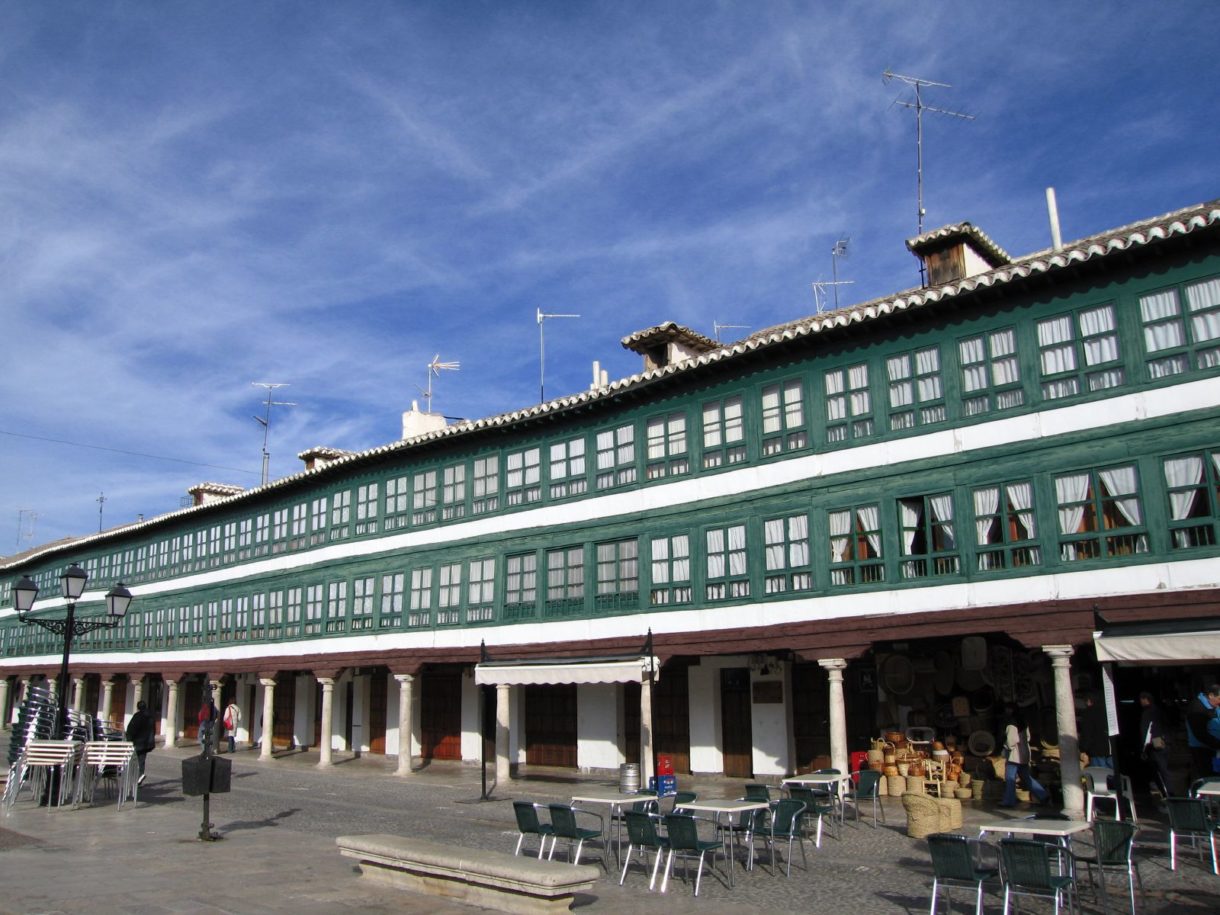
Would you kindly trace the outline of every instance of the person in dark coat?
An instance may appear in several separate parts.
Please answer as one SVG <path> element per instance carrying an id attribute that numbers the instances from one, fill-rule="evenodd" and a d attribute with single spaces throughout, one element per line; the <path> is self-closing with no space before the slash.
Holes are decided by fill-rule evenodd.
<path id="1" fill-rule="evenodd" d="M 1094 695 L 1090 694 L 1085 697 L 1085 705 L 1078 716 L 1079 738 L 1079 749 L 1089 756 L 1089 766 L 1102 766 L 1113 769 L 1114 762 L 1110 747 L 1109 729 L 1105 711 Z"/>
<path id="2" fill-rule="evenodd" d="M 147 754 L 155 747 L 155 722 L 152 715 L 148 712 L 147 703 L 141 700 L 137 704 L 137 710 L 128 723 L 125 733 L 126 739 L 133 744 L 136 754 L 139 775 L 137 783 L 142 785 L 146 779 L 145 767 Z"/>
<path id="3" fill-rule="evenodd" d="M 1161 793 L 1162 798 L 1171 797 L 1170 786 L 1171 782 L 1168 761 L 1168 750 L 1163 713 L 1150 692 L 1140 692 L 1139 701 L 1142 710 L 1139 729 L 1142 750 L 1141 754 L 1154 770 L 1155 779 L 1154 784 Z"/>

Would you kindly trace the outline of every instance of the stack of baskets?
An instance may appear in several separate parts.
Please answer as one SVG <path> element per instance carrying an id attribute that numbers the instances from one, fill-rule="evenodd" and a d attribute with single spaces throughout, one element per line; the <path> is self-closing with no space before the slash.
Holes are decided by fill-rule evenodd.
<path id="1" fill-rule="evenodd" d="M 871 748 L 867 752 L 868 767 L 883 773 L 878 789 L 882 795 L 896 797 L 906 793 L 924 794 L 929 757 L 939 763 L 945 775 L 941 796 L 962 799 L 972 799 L 971 775 L 963 771 L 964 755 L 955 745 L 955 741 L 947 741 L 948 745 L 937 742 L 933 743 L 931 753 L 922 752 L 910 746 L 904 733 L 889 730 L 881 738 L 873 740 Z"/>

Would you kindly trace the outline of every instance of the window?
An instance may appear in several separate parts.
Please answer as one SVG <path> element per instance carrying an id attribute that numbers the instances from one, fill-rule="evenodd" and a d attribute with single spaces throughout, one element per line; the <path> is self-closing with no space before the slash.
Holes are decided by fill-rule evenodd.
<path id="1" fill-rule="evenodd" d="M 649 480 L 658 479 L 668 476 L 685 474 L 689 472 L 690 466 L 687 450 L 687 426 L 685 414 L 675 412 L 664 416 L 653 417 L 648 420 L 646 429 L 647 441 L 647 458 L 646 473 Z"/>
<path id="2" fill-rule="evenodd" d="M 305 592 L 304 615 L 304 634 L 312 635 L 321 633 L 323 613 L 323 599 L 324 589 L 321 584 L 309 585 Z"/>
<path id="3" fill-rule="evenodd" d="M 347 631 L 348 610 L 346 581 L 338 581 L 330 583 L 327 589 L 327 596 L 325 610 L 325 632 L 330 633 Z"/>
<path id="4" fill-rule="evenodd" d="M 831 585 L 839 586 L 880 582 L 886 580 L 882 552 L 882 541 L 878 506 L 874 504 L 828 512 L 831 555 Z"/>
<path id="5" fill-rule="evenodd" d="M 1060 534 L 1060 555 L 1065 562 L 1148 552 L 1147 536 L 1144 532 L 1136 469 L 1132 464 L 1104 470 L 1061 475 L 1055 478 Z"/>
<path id="6" fill-rule="evenodd" d="M 803 448 L 808 445 L 808 433 L 806 428 L 802 384 L 797 378 L 780 383 L 766 386 L 761 391 L 762 425 L 762 454 L 767 455 L 780 453 L 784 451 Z"/>
<path id="7" fill-rule="evenodd" d="M 271 531 L 271 516 L 265 513 L 257 516 L 255 520 L 254 541 L 254 555 L 259 556 L 267 555 L 270 549 Z"/>
<path id="8" fill-rule="evenodd" d="M 1041 564 L 1041 550 L 1037 540 L 1032 485 L 1027 480 L 977 488 L 973 492 L 974 521 L 978 548 L 977 564 L 980 571 L 1027 567 Z"/>
<path id="9" fill-rule="evenodd" d="M 284 591 L 274 590 L 267 594 L 267 637 L 279 637 L 282 633 L 285 616 L 284 611 Z"/>
<path id="10" fill-rule="evenodd" d="M 705 534 L 706 552 L 706 586 L 705 595 L 708 600 L 723 600 L 749 597 L 750 591 L 747 562 L 745 525 L 737 525 L 728 527 L 708 529 Z"/>
<path id="11" fill-rule="evenodd" d="M 1076 315 L 1064 315 L 1038 322 L 1037 326 L 1040 354 L 1043 397 L 1049 400 L 1115 387 L 1124 383 L 1125 375 L 1122 363 L 1113 305 L 1107 304 L 1083 311 Z"/>
<path id="12" fill-rule="evenodd" d="M 443 468 L 442 503 L 442 517 L 446 520 L 453 520 L 465 516 L 466 484 L 466 464 L 457 464 Z"/>
<path id="13" fill-rule="evenodd" d="M 846 369 L 825 372 L 827 431 L 827 440 L 832 443 L 870 436 L 874 430 L 867 364 L 859 364 Z"/>
<path id="14" fill-rule="evenodd" d="M 223 550 L 226 561 L 231 562 L 233 559 L 237 549 L 237 522 L 233 521 L 224 523 L 223 534 Z"/>
<path id="15" fill-rule="evenodd" d="M 410 497 L 407 476 L 403 476 L 388 479 L 385 484 L 384 511 L 384 530 L 389 531 L 407 527 L 409 523 L 410 511 Z"/>
<path id="16" fill-rule="evenodd" d="M 334 494 L 332 498 L 329 536 L 332 541 L 348 538 L 351 517 L 351 491 L 343 491 Z"/>
<path id="17" fill-rule="evenodd" d="M 427 626 L 431 623 L 432 591 L 432 568 L 418 568 L 411 571 L 411 582 L 408 621 L 408 627 L 415 628 Z"/>
<path id="18" fill-rule="evenodd" d="M 375 602 L 375 577 L 356 577 L 352 583 L 352 598 L 350 612 L 351 624 L 350 628 L 354 631 L 371 628 L 373 624 L 373 614 Z"/>
<path id="19" fill-rule="evenodd" d="M 467 622 L 486 622 L 494 619 L 494 608 L 495 560 L 491 558 L 469 560 L 467 568 Z"/>
<path id="20" fill-rule="evenodd" d="M 625 609 L 638 607 L 639 590 L 638 540 L 630 539 L 595 544 L 597 579 L 595 605 L 598 609 Z"/>
<path id="21" fill-rule="evenodd" d="M 273 539 L 272 550 L 275 554 L 282 552 L 287 548 L 289 527 L 289 512 L 287 508 L 274 510 L 272 533 Z"/>
<path id="22" fill-rule="evenodd" d="M 516 619 L 532 617 L 536 606 L 537 596 L 537 556 L 533 552 L 507 556 L 505 562 L 505 595 L 504 599 L 505 615 L 508 619 Z"/>
<path id="23" fill-rule="evenodd" d="M 390 573 L 382 576 L 379 621 L 379 628 L 396 628 L 401 626 L 404 606 L 404 597 L 405 577 L 404 573 Z"/>
<path id="24" fill-rule="evenodd" d="M 437 494 L 437 471 L 426 471 L 414 475 L 413 479 L 412 502 L 412 523 L 416 525 L 427 524 L 435 522 L 437 518 L 436 506 Z"/>
<path id="25" fill-rule="evenodd" d="M 1182 291 L 1187 309 L 1184 315 L 1179 290 L 1175 288 L 1139 297 L 1141 316 L 1144 327 L 1144 340 L 1150 377 L 1157 378 L 1183 373 L 1191 369 L 1205 369 L 1220 366 L 1220 278 L 1187 285 Z"/>
<path id="26" fill-rule="evenodd" d="M 555 498 L 564 498 L 584 493 L 587 489 L 585 461 L 585 443 L 583 439 L 578 438 L 550 445 L 550 497 Z"/>
<path id="27" fill-rule="evenodd" d="M 634 445 L 634 426 L 624 425 L 614 429 L 601 431 L 597 435 L 597 467 L 596 484 L 598 489 L 604 489 L 627 485 L 636 482 L 635 450 Z"/>
<path id="28" fill-rule="evenodd" d="M 308 524 L 308 506 L 304 502 L 293 507 L 292 512 L 291 537 L 289 544 L 290 549 L 301 549 L 307 544 Z"/>
<path id="29" fill-rule="evenodd" d="M 1009 328 L 961 340 L 958 346 L 961 371 L 964 415 L 969 416 L 1019 407 L 1024 403 L 1024 392 L 1020 385 L 1020 376 L 1015 330 Z"/>
<path id="30" fill-rule="evenodd" d="M 373 482 L 359 486 L 357 490 L 355 535 L 360 535 L 376 533 L 378 529 L 378 482 Z"/>
<path id="31" fill-rule="evenodd" d="M 477 515 L 498 509 L 499 493 L 499 459 L 498 454 L 473 460 L 472 492 L 472 512 Z"/>
<path id="32" fill-rule="evenodd" d="M 304 600 L 302 588 L 288 588 L 286 595 L 285 624 L 285 634 L 290 636 L 297 634 L 302 621 Z"/>
<path id="33" fill-rule="evenodd" d="M 1163 466 L 1168 495 L 1171 538 L 1171 545 L 1174 550 L 1214 545 L 1217 541 L 1216 522 L 1220 515 L 1220 450 L 1167 458 Z"/>
<path id="34" fill-rule="evenodd" d="M 709 469 L 742 462 L 747 458 L 744 440 L 743 399 L 739 394 L 720 401 L 705 402 L 702 409 L 703 440 L 702 447 L 703 468 Z"/>
<path id="35" fill-rule="evenodd" d="M 312 501 L 310 515 L 310 544 L 318 544 L 326 542 L 327 532 L 328 497 L 323 496 Z"/>
<path id="36" fill-rule="evenodd" d="M 506 478 L 505 483 L 507 504 L 511 506 L 533 503 L 541 500 L 541 452 L 539 448 L 532 448 L 508 454 L 506 460 Z"/>
<path id="37" fill-rule="evenodd" d="M 942 422 L 947 418 L 941 376 L 940 352 L 936 346 L 897 355 L 885 360 L 889 384 L 890 429 L 903 429 Z"/>
<path id="38" fill-rule="evenodd" d="M 960 568 L 954 524 L 953 501 L 951 493 L 898 499 L 901 553 L 904 558 L 901 563 L 903 579 L 941 576 L 956 574 Z"/>
<path id="39" fill-rule="evenodd" d="M 234 606 L 234 638 L 242 640 L 248 638 L 250 611 L 250 597 L 243 595 L 235 599 Z"/>
<path id="40" fill-rule="evenodd" d="M 576 546 L 567 548 L 546 551 L 547 589 L 546 611 L 547 615 L 559 615 L 564 613 L 577 612 L 583 609 L 584 583 L 584 562 L 583 547 Z"/>
<path id="41" fill-rule="evenodd" d="M 207 553 L 209 557 L 209 566 L 214 567 L 218 567 L 221 563 L 221 555 L 222 529 L 220 525 L 215 525 L 208 530 L 208 546 Z M 134 566 L 129 558 L 127 566 L 135 571 L 140 571 L 138 565 Z"/>
<path id="42" fill-rule="evenodd" d="M 810 558 L 808 530 L 808 517 L 804 514 L 772 519 L 764 521 L 765 566 L 766 570 L 765 593 L 769 594 L 811 590 L 813 582 Z"/>
<path id="43" fill-rule="evenodd" d="M 656 537 L 651 540 L 651 578 L 650 605 L 657 606 L 690 602 L 692 598 L 690 567 L 690 543 L 687 533 L 663 537 Z"/>
<path id="44" fill-rule="evenodd" d="M 437 596 L 437 625 L 453 625 L 461 622 L 460 614 L 461 600 L 461 562 L 440 565 Z"/>
<path id="45" fill-rule="evenodd" d="M 254 518 L 248 518 L 243 520 L 239 523 L 238 540 L 239 556 L 244 559 L 249 558 L 252 554 L 252 549 Z"/>
<path id="46" fill-rule="evenodd" d="M 267 594 L 260 592 L 253 595 L 251 601 L 251 619 L 250 638 L 262 640 L 265 636 L 266 625 Z"/>

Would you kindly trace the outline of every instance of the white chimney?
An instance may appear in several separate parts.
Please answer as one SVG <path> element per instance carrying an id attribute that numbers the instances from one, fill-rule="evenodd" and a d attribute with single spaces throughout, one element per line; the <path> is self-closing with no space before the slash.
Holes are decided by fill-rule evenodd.
<path id="1" fill-rule="evenodd" d="M 418 401 L 413 400 L 411 410 L 402 413 L 402 440 L 410 439 L 445 428 L 446 422 L 442 415 L 418 410 Z"/>

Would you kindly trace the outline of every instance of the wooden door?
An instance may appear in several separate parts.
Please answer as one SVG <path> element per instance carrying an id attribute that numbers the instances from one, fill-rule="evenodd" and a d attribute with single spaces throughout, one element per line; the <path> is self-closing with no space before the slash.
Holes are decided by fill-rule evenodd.
<path id="1" fill-rule="evenodd" d="M 816 664 L 798 663 L 792 666 L 792 700 L 794 737 L 796 757 L 796 773 L 801 774 L 811 772 L 819 767 L 818 762 L 827 759 L 830 753 L 829 710 L 829 685 L 826 671 Z"/>
<path id="2" fill-rule="evenodd" d="M 721 672 L 721 708 L 722 746 L 724 775 L 728 777 L 752 778 L 752 730 L 749 668 L 723 668 Z"/>
<path id="3" fill-rule="evenodd" d="M 130 680 L 125 677 L 119 677 L 113 682 L 110 720 L 115 726 L 123 727 L 126 713 L 127 690 Z"/>
<path id="4" fill-rule="evenodd" d="M 575 767 L 577 763 L 577 688 L 575 684 L 558 684 L 554 685 L 526 685 L 525 703 L 526 763 L 532 765 Z"/>
<path id="5" fill-rule="evenodd" d="M 421 703 L 420 726 L 422 759 L 461 760 L 461 695 L 462 677 L 459 670 L 428 670 L 420 677 Z"/>
<path id="6" fill-rule="evenodd" d="M 296 678 L 291 674 L 281 674 L 276 677 L 273 706 L 272 749 L 291 749 L 294 743 L 295 686 Z"/>
<path id="7" fill-rule="evenodd" d="M 666 665 L 659 680 L 653 690 L 653 715 L 656 753 L 670 755 L 676 774 L 690 774 L 689 699 L 688 663 L 682 660 L 675 660 Z"/>
<path id="8" fill-rule="evenodd" d="M 387 671 L 383 668 L 378 668 L 370 678 L 369 722 L 368 727 L 369 752 L 384 755 L 387 721 L 388 684 Z"/>

